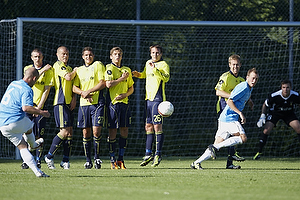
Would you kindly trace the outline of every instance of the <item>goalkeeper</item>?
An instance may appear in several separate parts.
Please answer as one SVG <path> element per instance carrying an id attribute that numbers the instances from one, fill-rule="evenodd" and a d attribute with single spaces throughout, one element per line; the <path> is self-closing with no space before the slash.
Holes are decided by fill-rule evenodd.
<path id="1" fill-rule="evenodd" d="M 256 125 L 261 128 L 265 123 L 264 127 L 263 132 L 259 141 L 259 150 L 253 158 L 255 161 L 261 157 L 263 148 L 266 145 L 268 137 L 272 130 L 276 125 L 281 118 L 286 124 L 294 129 L 298 135 L 299 143 L 300 141 L 300 124 L 298 119 L 294 111 L 295 104 L 300 104 L 300 98 L 299 94 L 291 89 L 291 81 L 287 80 L 281 81 L 281 88 L 280 90 L 269 95 L 263 104 L 262 109 L 262 113 L 260 118 Z"/>

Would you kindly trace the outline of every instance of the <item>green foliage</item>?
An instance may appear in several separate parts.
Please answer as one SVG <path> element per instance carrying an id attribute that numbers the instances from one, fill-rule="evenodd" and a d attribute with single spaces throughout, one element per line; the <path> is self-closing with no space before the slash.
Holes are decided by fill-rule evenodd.
<path id="1" fill-rule="evenodd" d="M 223 1 L 213 0 L 184 0 L 180 1 L 174 0 L 166 0 L 162 1 L 154 0 L 140 0 L 141 6 L 140 19 L 147 20 L 167 20 L 224 21 L 289 21 L 289 1 L 269 0 L 227 0 Z M 28 0 L 0 0 L 1 14 L 0 19 L 13 19 L 17 17 L 31 17 L 54 18 L 75 18 L 98 19 L 136 19 L 136 1 L 126 0 L 112 0 L 108 1 L 98 0 L 55 0 L 51 1 L 45 0 L 36 1 Z M 294 1 L 295 10 L 294 15 L 295 21 L 299 20 L 300 12 L 298 12 L 300 2 L 297 0 Z"/>

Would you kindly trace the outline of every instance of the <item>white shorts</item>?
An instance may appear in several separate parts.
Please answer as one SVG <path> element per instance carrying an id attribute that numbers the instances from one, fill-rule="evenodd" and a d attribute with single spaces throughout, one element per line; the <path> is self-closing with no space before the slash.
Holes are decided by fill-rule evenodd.
<path id="1" fill-rule="evenodd" d="M 33 125 L 33 123 L 28 117 L 24 117 L 24 118 L 16 122 L 0 127 L 0 129 L 2 133 L 2 135 L 9 139 L 15 146 L 18 146 L 20 143 L 23 137 L 23 133 L 27 132 L 28 130 L 32 129 Z"/>
<path id="2" fill-rule="evenodd" d="M 224 139 L 224 140 L 228 138 L 232 135 L 237 133 L 244 134 L 245 134 L 245 132 L 243 128 L 239 122 L 238 121 L 232 122 L 227 123 L 225 122 L 218 121 L 218 128 L 217 132 L 215 136 L 215 138 L 220 137 Z"/>

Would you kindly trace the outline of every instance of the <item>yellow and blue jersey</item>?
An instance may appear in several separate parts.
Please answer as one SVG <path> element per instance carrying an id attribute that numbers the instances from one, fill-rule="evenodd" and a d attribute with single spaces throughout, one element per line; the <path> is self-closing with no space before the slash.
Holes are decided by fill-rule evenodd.
<path id="1" fill-rule="evenodd" d="M 58 61 L 53 64 L 54 77 L 55 95 L 53 105 L 64 104 L 70 104 L 72 99 L 73 91 L 72 93 L 73 81 L 74 79 L 70 81 L 67 81 L 64 77 L 67 73 L 71 73 L 73 71 L 71 67 L 70 66 L 66 66 L 63 62 L 59 61 Z"/>
<path id="2" fill-rule="evenodd" d="M 45 85 L 46 86 L 52 86 L 54 85 L 53 70 L 51 69 L 49 69 L 41 75 L 32 88 L 34 94 L 33 97 L 33 102 L 36 106 L 37 105 L 40 103 L 42 95 L 44 92 Z M 35 66 L 33 65 L 29 65 L 24 67 L 24 73 L 28 68 L 33 67 Z M 37 70 L 40 71 L 44 66 L 41 68 Z"/>
<path id="3" fill-rule="evenodd" d="M 109 81 L 116 80 L 121 77 L 124 72 L 128 72 L 129 73 L 129 77 L 124 81 L 121 82 L 115 86 L 112 87 L 108 89 L 109 98 L 110 98 L 112 104 L 121 103 L 129 104 L 128 103 L 128 97 L 125 98 L 121 100 L 115 100 L 115 96 L 116 97 L 121 94 L 126 93 L 131 86 L 133 86 L 134 82 L 132 78 L 131 68 L 125 66 L 119 67 L 118 67 L 113 64 L 108 64 L 107 66 L 106 64 L 105 81 Z"/>
<path id="4" fill-rule="evenodd" d="M 79 67 L 76 72 L 77 72 L 77 75 L 74 80 L 74 85 L 80 88 L 81 88 L 81 90 L 85 91 L 94 87 L 98 84 L 100 80 L 104 80 L 105 68 L 101 61 L 95 61 L 92 65 L 88 66 L 88 67 L 84 65 Z M 92 92 L 92 96 L 93 102 L 91 103 L 85 99 L 81 97 L 80 100 L 80 106 L 86 106 L 90 105 L 97 104 L 100 102 L 105 103 L 104 94 L 103 95 L 103 90 L 99 91 Z"/>
<path id="5" fill-rule="evenodd" d="M 235 87 L 237 85 L 240 83 L 245 81 L 244 78 L 243 78 L 239 76 L 237 77 L 233 75 L 231 71 L 227 71 L 229 72 L 226 72 L 221 75 L 217 84 L 215 87 L 215 90 L 219 90 L 224 91 L 230 94 L 232 94 L 231 93 Z M 228 99 L 223 97 L 220 97 L 219 95 L 216 107 L 217 113 L 218 113 L 224 109 L 227 103 L 226 103 Z"/>
<path id="6" fill-rule="evenodd" d="M 170 75 L 170 71 L 169 66 L 165 61 L 161 60 L 157 62 L 153 63 L 155 67 L 156 68 L 152 69 L 150 64 L 153 60 L 148 60 L 145 65 L 143 72 L 141 72 L 141 76 L 138 78 L 142 79 L 146 79 L 146 95 L 145 100 L 156 101 L 164 101 L 166 100 L 165 89 L 165 83 L 169 81 Z"/>

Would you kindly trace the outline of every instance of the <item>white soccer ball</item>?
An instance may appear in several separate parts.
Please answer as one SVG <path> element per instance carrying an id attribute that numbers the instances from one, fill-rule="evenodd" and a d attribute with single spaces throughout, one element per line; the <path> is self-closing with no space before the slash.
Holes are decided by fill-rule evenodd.
<path id="1" fill-rule="evenodd" d="M 164 117 L 168 117 L 172 115 L 174 111 L 174 107 L 172 103 L 168 101 L 164 101 L 160 103 L 158 107 L 158 110 L 159 114 L 163 116 Z"/>

